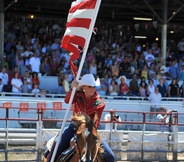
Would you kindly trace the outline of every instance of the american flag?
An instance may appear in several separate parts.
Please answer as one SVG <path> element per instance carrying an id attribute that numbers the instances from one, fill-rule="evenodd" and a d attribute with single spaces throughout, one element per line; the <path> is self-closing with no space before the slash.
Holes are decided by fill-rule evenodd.
<path id="1" fill-rule="evenodd" d="M 71 52 L 71 56 L 69 62 L 69 63 L 72 67 L 72 69 L 75 75 L 76 75 L 76 68 L 73 64 L 73 61 L 78 59 L 80 55 L 79 47 L 85 48 L 85 44 L 88 38 L 89 32 L 90 32 L 89 29 L 92 23 L 94 14 L 95 12 L 97 0 L 75 0 L 71 5 L 71 7 L 69 11 L 66 25 L 66 29 L 65 33 L 61 42 L 61 47 L 65 49 L 70 52 Z"/>

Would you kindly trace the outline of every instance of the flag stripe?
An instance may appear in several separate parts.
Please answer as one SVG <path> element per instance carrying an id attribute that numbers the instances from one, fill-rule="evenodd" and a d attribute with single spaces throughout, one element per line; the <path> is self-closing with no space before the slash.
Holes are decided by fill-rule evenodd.
<path id="1" fill-rule="evenodd" d="M 96 13 L 95 9 L 96 7 L 97 0 L 75 0 L 77 1 L 73 2 L 69 11 L 67 19 L 66 30 L 63 38 L 61 42 L 61 47 L 72 53 L 70 58 L 69 63 L 71 66 L 72 70 L 76 75 L 76 69 L 73 63 L 73 61 L 78 59 L 80 55 L 79 48 L 79 46 L 83 48 L 84 48 L 86 42 L 89 36 L 89 31 L 91 27 L 91 25 L 93 21 L 94 13 Z"/>
<path id="2" fill-rule="evenodd" d="M 88 35 L 89 31 L 88 29 L 82 28 L 71 27 L 67 28 L 65 32 L 65 36 L 68 35 L 73 35 L 85 38 L 86 39 Z"/>
<path id="3" fill-rule="evenodd" d="M 67 28 L 71 27 L 84 28 L 89 29 L 91 21 L 90 19 L 78 18 L 74 18 L 69 22 L 68 22 L 66 26 Z"/>
<path id="4" fill-rule="evenodd" d="M 81 0 L 83 1 L 78 0 L 78 1 L 72 3 L 72 5 L 69 11 L 69 13 L 75 12 L 76 10 L 83 9 L 94 9 L 96 5 L 96 1 L 98 0 Z"/>
<path id="5" fill-rule="evenodd" d="M 83 37 L 73 36 L 67 35 L 63 38 L 62 42 L 64 42 L 62 46 L 63 48 L 71 50 L 69 51 L 73 53 L 75 53 L 71 55 L 70 60 L 72 61 L 78 59 L 79 55 L 80 55 L 78 47 L 76 47 L 76 44 L 82 47 L 83 47 L 85 43 L 85 39 Z"/>
<path id="6" fill-rule="evenodd" d="M 77 10 L 77 11 L 73 13 L 69 13 L 67 18 L 67 22 L 71 21 L 72 18 L 82 18 L 91 19 L 92 17 L 90 16 L 94 13 L 94 9 L 90 9 L 88 10 L 82 9 L 84 10 Z"/>
<path id="7" fill-rule="evenodd" d="M 62 41 L 62 42 L 66 42 L 66 45 L 64 44 L 64 46 L 68 46 L 67 45 L 68 44 L 73 44 L 75 46 L 79 46 L 83 47 L 85 43 L 85 39 L 83 37 L 77 36 L 66 35 Z"/>

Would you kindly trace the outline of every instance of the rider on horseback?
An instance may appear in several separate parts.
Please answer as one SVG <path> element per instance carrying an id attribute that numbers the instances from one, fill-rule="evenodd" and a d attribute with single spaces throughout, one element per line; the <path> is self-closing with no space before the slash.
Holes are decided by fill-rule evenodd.
<path id="1" fill-rule="evenodd" d="M 105 102 L 101 100 L 96 91 L 96 86 L 100 86 L 100 82 L 98 78 L 95 82 L 94 75 L 90 74 L 85 74 L 78 83 L 75 79 L 72 83 L 72 87 L 68 93 L 67 93 L 65 98 L 65 102 L 68 103 L 71 95 L 72 89 L 74 87 L 78 88 L 77 89 L 72 103 L 74 108 L 74 112 L 77 113 L 83 112 L 90 116 L 92 120 L 97 120 L 93 118 L 98 115 L 98 117 L 96 124 L 96 127 L 98 127 L 100 123 L 100 119 L 105 106 Z M 60 141 L 54 161 L 56 161 L 60 154 L 70 146 L 70 141 L 74 135 L 76 131 L 76 126 L 74 122 L 71 122 L 71 123 L 67 129 L 66 129 L 62 135 L 62 139 Z M 108 146 L 104 140 L 102 140 L 102 145 L 100 146 L 104 149 L 104 153 L 101 154 L 106 162 L 114 162 L 114 155 L 112 151 L 109 146 Z M 48 162 L 50 162 L 54 150 L 53 146 L 50 155 L 49 159 L 48 157 Z"/>

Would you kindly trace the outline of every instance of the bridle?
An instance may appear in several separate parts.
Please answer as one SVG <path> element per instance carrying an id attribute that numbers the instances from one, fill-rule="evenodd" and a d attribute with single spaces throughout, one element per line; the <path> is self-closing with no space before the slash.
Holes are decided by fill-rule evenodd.
<path id="1" fill-rule="evenodd" d="M 74 135 L 74 142 L 75 146 L 73 146 L 77 149 L 75 149 L 77 154 L 78 154 L 79 159 L 81 160 L 82 158 L 82 154 L 79 148 L 79 146 L 77 140 L 77 131 L 82 124 L 85 124 L 85 131 L 87 127 L 89 131 L 90 130 L 91 130 L 89 135 L 92 133 L 92 128 L 89 129 L 89 126 L 92 125 L 95 129 L 97 132 L 97 127 L 96 127 L 94 122 L 92 122 L 94 121 L 90 119 L 89 123 L 82 121 L 80 122 L 79 120 L 76 124 L 76 133 Z M 96 151 L 92 153 L 94 154 L 93 159 L 90 160 L 93 162 L 94 162 L 97 157 L 97 155 L 99 148 L 98 144 L 99 144 L 98 136 L 97 134 L 96 142 L 96 146 L 94 150 Z"/>
<path id="2" fill-rule="evenodd" d="M 77 139 L 77 135 L 75 132 L 73 139 L 75 146 L 73 146 L 77 149 L 75 149 L 77 154 L 78 154 L 80 160 L 82 157 L 82 155 L 78 146 Z M 86 124 L 86 122 L 79 122 L 81 123 L 77 123 L 75 130 L 77 131 L 82 124 Z"/>
<path id="3" fill-rule="evenodd" d="M 96 150 L 94 153 L 94 159 L 93 157 L 92 161 L 96 161 L 94 160 L 96 159 L 99 148 L 98 143 L 99 145 L 98 133 L 95 140 L 96 142 L 96 146 L 95 150 Z M 95 122 L 91 119 L 90 118 L 90 122 L 93 127 L 94 127 L 96 132 L 97 132 L 97 128 Z M 92 132 L 93 131 L 89 132 L 92 133 Z"/>

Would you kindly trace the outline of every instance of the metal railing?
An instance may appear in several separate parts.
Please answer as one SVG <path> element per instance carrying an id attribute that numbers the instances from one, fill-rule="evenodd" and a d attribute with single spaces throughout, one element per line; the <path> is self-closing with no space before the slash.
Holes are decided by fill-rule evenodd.
<path id="1" fill-rule="evenodd" d="M 115 112 L 122 115 L 120 116 L 127 115 L 135 115 L 140 117 L 133 121 L 131 120 L 123 120 L 120 122 L 124 125 L 116 131 L 110 130 L 112 131 L 104 131 L 102 126 L 99 131 L 103 137 L 108 137 L 106 139 L 109 144 L 114 152 L 118 155 L 120 152 L 121 156 L 116 157 L 116 160 L 121 160 L 128 161 L 129 154 L 138 152 L 140 156 L 138 160 L 144 160 L 144 153 L 149 153 L 153 152 L 158 154 L 161 153 L 172 154 L 171 160 L 175 161 L 179 161 L 177 155 L 184 152 L 183 150 L 179 149 L 178 145 L 184 145 L 184 142 L 178 140 L 178 136 L 184 132 L 178 132 L 178 127 L 184 127 L 184 123 L 179 123 L 178 117 L 183 118 L 184 113 L 174 113 L 175 119 L 174 123 L 169 123 L 173 127 L 173 131 L 164 133 L 164 135 L 168 135 L 173 137 L 169 140 L 164 142 L 162 141 L 154 141 L 155 144 L 159 145 L 164 143 L 171 146 L 172 150 L 153 150 L 155 149 L 145 150 L 144 147 L 145 143 L 152 143 L 146 139 L 148 134 L 149 135 L 153 134 L 162 137 L 163 134 L 159 132 L 154 130 L 155 125 L 160 125 L 164 124 L 153 120 L 149 122 L 149 116 L 150 112 L 128 111 L 122 111 L 120 110 Z M 62 119 L 51 119 L 44 117 L 45 111 L 53 111 L 52 107 L 45 110 L 46 109 L 41 107 L 37 108 L 28 108 L 36 113 L 35 118 L 31 118 L 23 117 L 19 118 L 11 117 L 9 113 L 11 109 L 8 107 L 0 107 L 4 109 L 5 113 L 5 117 L 0 117 L 0 122 L 6 122 L 6 127 L 0 130 L 0 135 L 1 141 L 0 145 L 3 149 L 0 149 L 0 155 L 5 154 L 4 158 L 2 158 L 2 161 L 10 161 L 10 157 L 13 152 L 22 153 L 30 152 L 35 154 L 35 159 L 24 159 L 23 161 L 35 161 L 40 162 L 42 154 L 45 149 L 45 145 L 47 140 L 59 131 L 59 129 L 45 129 L 43 123 L 46 122 L 52 123 L 57 122 L 62 122 Z M 35 123 L 35 128 L 27 129 L 14 128 L 10 128 L 12 122 L 16 122 L 19 121 L 26 121 Z M 129 144 L 135 141 L 132 141 L 128 138 L 133 134 L 140 134 L 141 140 L 137 143 L 139 143 L 140 149 L 132 149 L 128 148 Z M 16 145 L 21 146 L 26 145 L 25 148 L 29 145 L 36 146 L 31 149 L 27 149 L 20 147 L 22 149 L 10 149 L 11 145 Z M 49 138 L 48 133 L 43 140 L 43 135 L 46 132 L 55 132 L 51 134 Z M 152 127 L 153 131 L 146 131 L 146 127 Z M 139 130 L 133 132 L 135 124 Z M 115 142 L 116 147 L 118 143 L 120 148 L 113 148 Z M 101 120 L 102 125 L 108 122 L 103 120 Z M 18 111 L 20 107 L 14 107 L 12 108 Z M 65 108 L 61 110 L 54 110 L 59 112 L 61 111 L 65 112 Z M 127 159 L 124 159 L 121 157 L 126 155 Z M 121 137 L 118 139 L 116 138 L 117 134 Z M 109 113 L 105 109 L 104 113 Z M 110 121 L 112 125 L 115 121 Z M 13 161 L 22 161 L 17 159 Z M 131 159 L 132 162 L 137 159 Z M 70 122 L 70 118 L 66 122 Z M 151 161 L 155 159 L 153 159 L 146 160 Z M 152 112 L 152 114 L 158 114 L 153 112 Z"/>
<path id="2" fill-rule="evenodd" d="M 39 98 L 45 99 L 41 97 L 41 94 L 36 94 L 36 95 L 32 93 L 20 93 L 4 92 L 0 92 L 0 94 L 2 97 L 9 98 L 13 97 L 14 98 L 19 98 L 20 100 L 20 96 L 22 98 L 37 98 L 41 99 Z M 104 95 L 99 97 L 103 98 L 101 99 L 114 100 L 114 99 L 121 100 L 137 100 L 144 101 L 148 100 L 148 97 L 135 96 L 135 95 L 119 96 Z M 49 93 L 45 95 L 45 98 L 53 98 L 57 99 L 60 98 L 64 98 L 65 96 L 65 94 L 64 94 Z M 165 101 L 183 101 L 184 99 L 181 97 L 163 97 L 162 100 Z"/>

